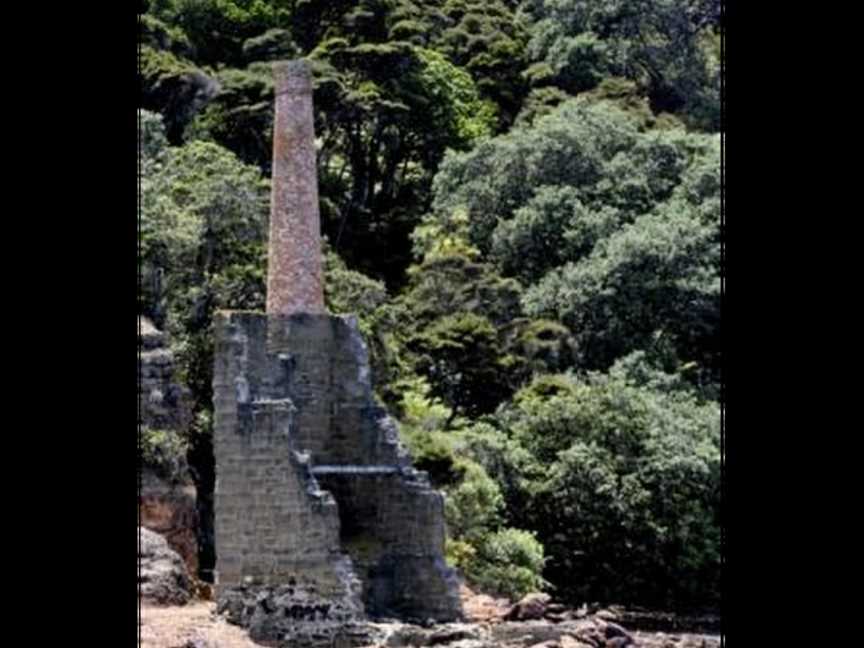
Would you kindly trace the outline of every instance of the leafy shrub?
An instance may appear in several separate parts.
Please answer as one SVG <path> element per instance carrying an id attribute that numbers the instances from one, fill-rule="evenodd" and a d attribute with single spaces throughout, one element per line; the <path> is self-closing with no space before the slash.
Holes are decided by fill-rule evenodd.
<path id="1" fill-rule="evenodd" d="M 139 432 L 138 441 L 140 462 L 139 467 L 149 469 L 166 479 L 173 482 L 180 481 L 186 478 L 186 453 L 188 449 L 188 441 L 177 432 L 173 430 L 158 430 L 147 427 L 142 427 Z"/>
<path id="2" fill-rule="evenodd" d="M 267 186 L 257 169 L 242 164 L 231 153 L 212 143 L 194 142 L 182 147 L 169 147 L 159 165 L 141 179 L 141 261 L 147 271 L 165 277 L 149 308 L 160 322 L 166 315 L 173 334 L 182 336 L 188 326 L 205 326 L 214 308 L 256 308 L 263 304 L 265 259 L 263 243 L 267 214 Z"/>
<path id="3" fill-rule="evenodd" d="M 280 8 L 279 3 L 257 0 L 151 0 L 151 10 L 153 14 L 165 22 L 182 29 L 194 49 L 198 61 L 203 64 L 214 65 L 219 62 L 235 65 L 242 62 L 242 45 L 246 39 L 264 32 L 287 18 L 286 9 Z"/>
<path id="4" fill-rule="evenodd" d="M 511 392 L 509 376 L 513 360 L 499 344 L 497 331 L 487 319 L 471 313 L 462 313 L 443 317 L 408 340 L 407 347 L 414 354 L 417 371 L 428 379 L 434 395 L 439 397 L 456 413 L 474 416 L 491 411 Z"/>
<path id="5" fill-rule="evenodd" d="M 331 313 L 356 314 L 361 322 L 361 328 L 364 328 L 363 323 L 367 323 L 376 310 L 387 301 L 387 289 L 382 282 L 374 280 L 359 272 L 348 269 L 343 260 L 327 246 L 325 250 L 324 261 L 325 284 L 324 288 L 326 305 Z M 369 333 L 368 326 L 364 332 Z"/>
<path id="6" fill-rule="evenodd" d="M 143 45 L 140 49 L 139 74 L 141 89 L 141 107 L 161 113 L 165 119 L 168 139 L 174 144 L 180 144 L 185 129 L 196 113 L 216 93 L 216 85 L 209 75 L 182 56 L 167 50 L 156 49 L 148 45 Z"/>
<path id="7" fill-rule="evenodd" d="M 449 562 L 461 570 L 470 583 L 484 591 L 515 598 L 548 585 L 541 575 L 545 561 L 543 547 L 532 533 L 518 529 L 502 527 L 504 502 L 500 489 L 480 465 L 469 459 L 461 457 L 455 462 L 462 475 L 462 480 L 447 490 L 445 504 L 449 540 L 447 550 Z"/>
<path id="8" fill-rule="evenodd" d="M 455 461 L 463 475 L 461 482 L 448 490 L 445 502 L 445 513 L 447 521 L 448 531 L 452 537 L 469 542 L 477 546 L 487 532 L 497 527 L 500 523 L 504 502 L 499 488 L 480 465 L 467 459 L 461 458 Z"/>
<path id="9" fill-rule="evenodd" d="M 219 89 L 195 115 L 183 133 L 184 141 L 200 140 L 213 142 L 229 150 L 246 164 L 255 165 L 265 174 L 270 174 L 272 161 L 273 87 L 272 72 L 269 65 L 264 63 L 256 63 L 243 70 L 227 69 L 218 71 L 213 77 Z"/>
<path id="10" fill-rule="evenodd" d="M 512 338 L 509 342 L 509 349 L 516 355 L 524 360 L 525 370 L 537 374 L 546 374 L 565 370 L 573 365 L 577 354 L 573 337 L 567 327 L 553 320 L 523 318 L 513 324 L 511 333 Z"/>
<path id="11" fill-rule="evenodd" d="M 464 432 L 476 440 L 485 430 L 444 432 L 423 428 L 421 421 L 434 422 L 436 417 L 427 415 L 431 410 L 442 407 L 414 394 L 405 399 L 413 403 L 404 408 L 409 425 L 403 425 L 403 436 L 411 450 L 415 466 L 429 472 L 433 485 L 445 489 L 445 515 L 447 523 L 447 558 L 449 563 L 460 569 L 472 584 L 484 590 L 514 598 L 549 585 L 540 577 L 545 560 L 542 546 L 532 533 L 502 526 L 506 514 L 502 489 L 481 464 L 470 457 L 483 455 L 462 436 Z M 473 452 L 465 451 L 471 445 Z"/>
<path id="12" fill-rule="evenodd" d="M 144 109 L 138 109 L 138 143 L 139 159 L 145 163 L 151 163 L 156 161 L 167 147 L 168 143 L 165 132 L 164 121 L 161 115 Z"/>
<path id="13" fill-rule="evenodd" d="M 448 61 L 446 57 L 433 50 L 418 48 L 417 53 L 423 67 L 420 77 L 421 84 L 426 87 L 428 92 L 439 99 L 432 107 L 432 111 L 444 111 L 439 115 L 434 115 L 432 119 L 448 126 L 448 130 L 454 134 L 454 143 L 464 145 L 479 137 L 491 135 L 496 121 L 495 105 L 488 101 L 481 100 L 478 94 L 473 80 L 467 72 Z"/>
<path id="14" fill-rule="evenodd" d="M 484 591 L 499 594 L 515 600 L 532 591 L 539 591 L 548 587 L 549 583 L 542 578 L 545 561 L 543 546 L 531 532 L 510 528 L 505 528 L 484 537 L 476 551 L 469 559 L 464 561 L 464 572 L 472 583 Z"/>
<path id="15" fill-rule="evenodd" d="M 501 411 L 496 418 L 521 453 L 498 442 L 498 470 L 518 475 L 506 490 L 507 508 L 521 514 L 517 523 L 535 531 L 549 555 L 548 577 L 563 595 L 572 598 L 677 605 L 716 603 L 719 592 L 719 564 L 720 412 L 716 403 L 700 400 L 691 389 L 676 389 L 675 379 L 630 358 L 607 375 L 596 374 L 553 392 L 534 386 L 517 394 L 512 406 Z"/>

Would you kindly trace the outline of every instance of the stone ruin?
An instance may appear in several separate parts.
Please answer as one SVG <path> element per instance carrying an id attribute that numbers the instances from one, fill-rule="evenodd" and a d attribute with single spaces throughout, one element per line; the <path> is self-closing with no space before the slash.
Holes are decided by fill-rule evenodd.
<path id="1" fill-rule="evenodd" d="M 327 314 L 324 306 L 317 180 L 313 124 L 311 72 L 304 61 L 274 63 L 276 104 L 266 313 L 224 312 L 217 315 L 215 330 L 214 406 L 216 589 L 219 610 L 232 621 L 248 628 L 253 639 L 293 646 L 360 645 L 368 640 L 363 623 L 370 618 L 447 621 L 461 617 L 457 574 L 443 561 L 445 532 L 442 495 L 430 487 L 426 474 L 415 470 L 399 440 L 396 425 L 374 398 L 367 350 L 354 317 Z"/>

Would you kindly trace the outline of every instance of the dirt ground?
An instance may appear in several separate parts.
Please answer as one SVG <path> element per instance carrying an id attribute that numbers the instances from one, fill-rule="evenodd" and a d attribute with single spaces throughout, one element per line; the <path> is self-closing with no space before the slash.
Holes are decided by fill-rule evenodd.
<path id="1" fill-rule="evenodd" d="M 220 648 L 265 648 L 250 639 L 245 631 L 224 621 L 214 615 L 215 603 L 207 601 L 197 601 L 184 606 L 161 607 L 142 603 L 140 608 L 139 627 L 139 646 L 143 648 Z"/>

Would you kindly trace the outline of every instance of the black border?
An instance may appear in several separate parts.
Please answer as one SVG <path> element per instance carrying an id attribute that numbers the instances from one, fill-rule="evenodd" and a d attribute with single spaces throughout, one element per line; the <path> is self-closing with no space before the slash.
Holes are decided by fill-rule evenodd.
<path id="1" fill-rule="evenodd" d="M 15 593 L 10 620 L 15 627 L 11 644 L 49 646 L 76 643 L 130 646 L 137 635 L 137 578 L 133 589 L 132 553 L 137 551 L 137 442 L 131 431 L 137 424 L 137 227 L 132 215 L 137 212 L 137 6 L 136 2 L 16 5 L 6 12 L 7 51 L 4 81 L 5 166 L 4 235 L 6 338 L 6 418 L 4 427 L 7 507 L 3 524 L 14 548 L 7 550 L 6 584 Z"/>
<path id="2" fill-rule="evenodd" d="M 132 612 L 132 526 L 137 526 L 137 446 L 130 429 L 137 417 L 137 366 L 132 369 L 133 345 L 137 352 L 137 264 L 131 251 L 138 241 L 131 214 L 137 208 L 137 3 L 118 2 L 33 9 L 30 16 L 10 18 L 6 29 L 31 34 L 11 52 L 6 98 L 7 168 L 6 232 L 7 416 L 5 430 L 9 508 L 7 532 L 18 549 L 10 555 L 9 574 L 36 623 L 15 619 L 30 643 L 48 645 L 82 638 L 124 646 L 138 628 Z M 732 204 L 732 228 L 724 228 L 724 277 L 731 269 L 732 307 L 723 294 L 724 404 L 730 399 L 734 425 L 724 444 L 723 530 L 723 631 L 748 646 L 777 645 L 805 637 L 797 623 L 845 594 L 804 583 L 808 563 L 827 554 L 817 537 L 835 533 L 822 524 L 830 509 L 811 492 L 824 479 L 812 453 L 831 453 L 833 435 L 848 433 L 837 420 L 805 416 L 810 391 L 831 388 L 828 374 L 806 365 L 804 355 L 819 355 L 819 337 L 828 332 L 807 325 L 835 317 L 812 299 L 824 294 L 807 279 L 818 243 L 805 239 L 845 215 L 837 206 L 805 194 L 806 188 L 832 190 L 842 158 L 807 150 L 808 137 L 854 137 L 851 116 L 838 109 L 826 68 L 806 63 L 821 43 L 806 13 L 797 28 L 783 22 L 787 10 L 726 1 L 724 9 L 726 75 L 723 122 L 733 135 L 723 153 L 724 177 L 732 176 L 723 204 Z M 843 470 L 835 453 L 823 471 Z M 840 38 L 832 24 L 822 37 L 826 41 Z M 836 628 L 814 636 L 836 642 Z M 834 308 L 848 311 L 849 301 L 835 301 Z M 779 36 L 791 38 L 789 47 L 780 46 Z M 821 519 L 808 517 L 824 505 Z"/>
<path id="3" fill-rule="evenodd" d="M 832 51 L 829 41 L 846 41 L 839 15 L 826 22 L 814 11 L 795 12 L 791 6 L 726 1 L 724 7 L 725 40 L 724 129 L 731 133 L 724 145 L 724 214 L 731 209 L 732 220 L 724 224 L 724 290 L 722 301 L 723 402 L 733 415 L 733 425 L 724 436 L 722 628 L 736 646 L 828 645 L 831 640 L 806 624 L 836 619 L 847 588 L 811 582 L 836 554 L 840 534 L 827 525 L 826 515 L 842 492 L 818 493 L 839 468 L 833 439 L 846 433 L 829 412 L 842 404 L 836 396 L 825 404 L 829 411 L 809 411 L 844 373 L 813 365 L 825 342 L 845 343 L 824 329 L 844 302 L 821 302 L 840 273 L 818 285 L 811 274 L 824 264 L 818 255 L 840 253 L 833 243 L 823 247 L 820 236 L 837 231 L 831 220 L 845 215 L 830 204 L 846 157 L 813 148 L 817 140 L 833 139 L 842 146 L 849 144 L 845 134 L 857 130 L 857 118 L 840 111 L 842 79 L 832 78 L 841 63 L 840 54 Z M 829 53 L 828 59 L 818 60 L 819 53 Z"/>

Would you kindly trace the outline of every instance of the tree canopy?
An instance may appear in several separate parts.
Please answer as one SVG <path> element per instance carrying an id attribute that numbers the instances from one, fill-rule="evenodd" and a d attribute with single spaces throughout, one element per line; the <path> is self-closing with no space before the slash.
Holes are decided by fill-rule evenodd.
<path id="1" fill-rule="evenodd" d="M 301 56 L 312 64 L 326 300 L 333 312 L 355 312 L 368 344 L 378 395 L 396 416 L 415 461 L 446 494 L 447 557 L 473 585 L 512 597 L 543 587 L 574 603 L 597 600 L 667 606 L 715 605 L 719 594 L 720 388 L 723 366 L 720 341 L 721 229 L 721 22 L 718 0 L 151 0 L 140 3 L 141 311 L 169 332 L 183 382 L 194 399 L 194 422 L 171 447 L 186 456 L 196 480 L 204 532 L 213 490 L 212 425 L 212 315 L 216 308 L 263 309 L 273 112 L 271 62 Z"/>

